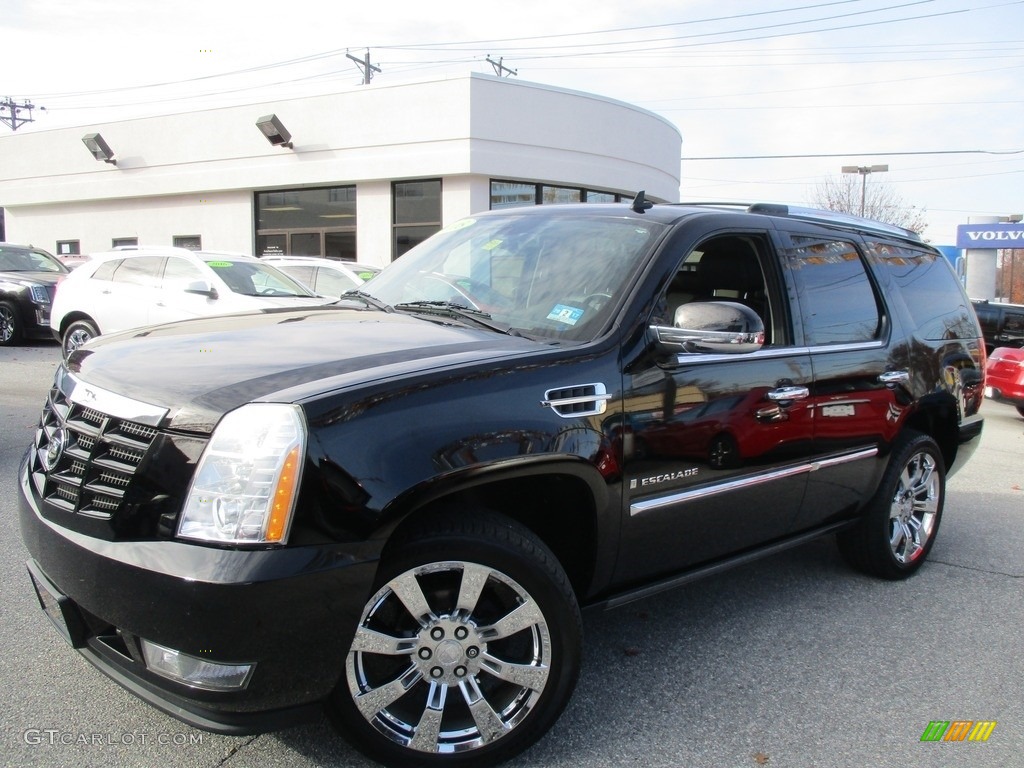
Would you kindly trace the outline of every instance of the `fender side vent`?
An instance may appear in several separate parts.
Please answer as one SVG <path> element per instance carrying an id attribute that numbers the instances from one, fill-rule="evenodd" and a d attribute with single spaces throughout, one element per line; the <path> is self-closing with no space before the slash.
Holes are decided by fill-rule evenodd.
<path id="1" fill-rule="evenodd" d="M 550 389 L 545 392 L 544 398 L 541 402 L 542 406 L 552 408 L 560 417 L 569 418 L 603 414 L 606 410 L 608 400 L 612 398 L 607 392 L 605 385 L 598 383 L 589 384 Z"/>

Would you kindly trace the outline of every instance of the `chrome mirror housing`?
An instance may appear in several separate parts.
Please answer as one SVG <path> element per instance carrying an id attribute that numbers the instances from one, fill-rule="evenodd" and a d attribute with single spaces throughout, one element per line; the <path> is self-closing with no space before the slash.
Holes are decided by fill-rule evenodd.
<path id="1" fill-rule="evenodd" d="M 765 341 L 764 325 L 760 317 L 752 309 L 736 302 L 715 301 L 711 302 L 693 302 L 682 305 L 676 310 L 673 327 L 652 325 L 651 329 L 658 344 L 691 353 L 740 354 L 760 350 Z"/>

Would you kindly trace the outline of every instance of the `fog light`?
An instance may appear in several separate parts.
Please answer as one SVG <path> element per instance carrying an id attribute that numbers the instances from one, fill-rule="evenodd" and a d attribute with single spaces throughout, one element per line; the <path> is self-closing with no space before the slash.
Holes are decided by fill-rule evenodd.
<path id="1" fill-rule="evenodd" d="M 174 681 L 193 687 L 209 690 L 240 690 L 248 684 L 255 664 L 245 664 L 237 665 L 217 663 L 198 658 L 142 639 L 142 649 L 147 666 L 152 672 Z"/>

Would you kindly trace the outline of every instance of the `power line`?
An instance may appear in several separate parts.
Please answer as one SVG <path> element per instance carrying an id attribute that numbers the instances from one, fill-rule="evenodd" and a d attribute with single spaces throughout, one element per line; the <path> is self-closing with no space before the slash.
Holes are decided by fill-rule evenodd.
<path id="1" fill-rule="evenodd" d="M 681 157 L 685 161 L 734 160 L 787 159 L 827 158 L 840 157 L 864 157 L 932 155 L 978 154 L 993 155 L 1005 155 L 1024 154 L 1024 149 L 1010 150 L 982 150 L 925 150 L 921 151 L 857 152 L 802 154 L 784 154 L 762 155 L 728 156 Z"/>

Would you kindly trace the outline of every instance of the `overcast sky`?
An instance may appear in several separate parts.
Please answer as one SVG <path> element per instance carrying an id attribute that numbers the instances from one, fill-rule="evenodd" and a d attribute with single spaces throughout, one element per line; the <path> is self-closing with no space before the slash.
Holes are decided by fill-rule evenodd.
<path id="1" fill-rule="evenodd" d="M 486 59 L 500 60 L 521 80 L 581 90 L 635 104 L 673 121 L 683 136 L 680 199 L 807 204 L 818 184 L 839 174 L 842 165 L 888 164 L 889 172 L 869 175 L 867 183 L 887 183 L 908 204 L 923 209 L 929 225 L 923 236 L 939 245 L 955 243 L 955 226 L 980 217 L 1024 213 L 1024 0 L 651 0 L 437 1 L 248 0 L 244 3 L 191 0 L 157 4 L 111 0 L 0 0 L 0 39 L 4 40 L 0 95 L 35 104 L 34 122 L 18 128 L 19 133 L 68 126 L 92 126 L 143 115 L 164 114 L 357 88 L 363 74 L 346 55 L 369 56 L 379 69 L 374 85 L 471 72 L 496 73 Z M 0 124 L 0 141 L 14 134 Z"/>

